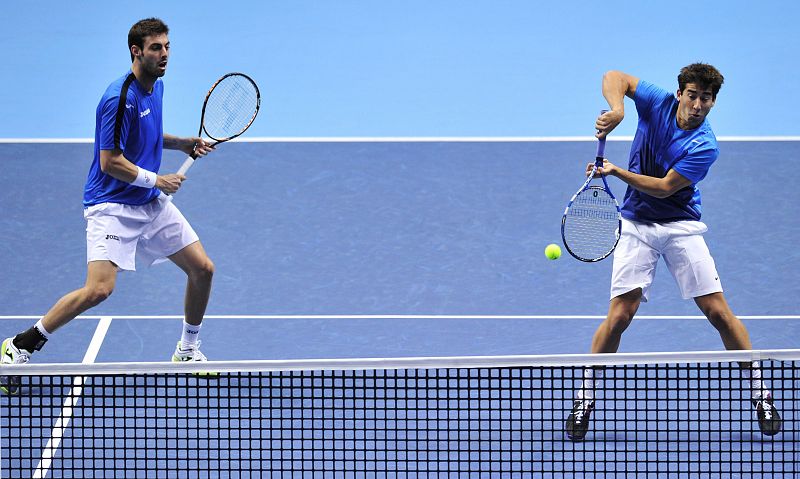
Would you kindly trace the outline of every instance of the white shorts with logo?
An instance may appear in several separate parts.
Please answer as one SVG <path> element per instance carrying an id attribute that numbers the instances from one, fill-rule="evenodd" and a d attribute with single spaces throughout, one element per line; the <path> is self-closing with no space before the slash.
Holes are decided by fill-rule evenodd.
<path id="1" fill-rule="evenodd" d="M 699 221 L 679 221 L 660 224 L 635 222 L 623 218 L 620 241 L 614 253 L 611 287 L 611 299 L 638 288 L 642 288 L 642 301 L 647 301 L 649 289 L 654 279 L 659 258 L 663 256 L 667 267 L 677 283 L 683 298 L 688 299 L 723 291 L 714 261 L 702 236 L 707 230 L 707 226 Z"/>
<path id="2" fill-rule="evenodd" d="M 104 203 L 84 208 L 84 216 L 87 222 L 87 262 L 106 260 L 113 262 L 120 270 L 135 271 L 137 255 L 142 263 L 148 266 L 164 261 L 166 257 L 176 253 L 199 239 L 196 233 L 168 196 L 162 194 L 156 199 L 144 205 L 129 205 L 114 203 Z"/>

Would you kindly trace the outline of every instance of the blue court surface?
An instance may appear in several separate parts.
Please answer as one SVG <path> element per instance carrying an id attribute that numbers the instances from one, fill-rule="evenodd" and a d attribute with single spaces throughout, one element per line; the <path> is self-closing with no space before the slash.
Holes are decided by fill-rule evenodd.
<path id="1" fill-rule="evenodd" d="M 348 357 L 587 353 L 592 333 L 607 309 L 611 260 L 586 265 L 566 255 L 554 262 L 542 254 L 547 243 L 560 243 L 560 218 L 567 200 L 581 183 L 584 164 L 595 154 L 592 142 L 300 142 L 227 144 L 197 165 L 174 201 L 196 229 L 217 270 L 202 337 L 208 357 L 218 360 Z M 800 254 L 795 245 L 800 229 L 794 209 L 800 200 L 791 178 L 800 149 L 799 142 L 722 142 L 720 158 L 701 185 L 707 239 L 733 311 L 744 319 L 756 349 L 794 348 L 800 327 L 796 280 Z M 0 292 L 0 326 L 7 336 L 27 327 L 63 294 L 82 285 L 85 278 L 85 235 L 81 201 L 83 184 L 91 157 L 91 144 L 0 144 L 0 157 L 10 181 L 0 194 L 4 208 L 0 261 L 7 273 Z M 34 361 L 38 362 L 80 361 L 101 315 L 114 318 L 96 361 L 157 361 L 167 359 L 179 334 L 185 278 L 178 268 L 169 263 L 121 274 L 112 297 L 60 331 Z M 665 318 L 636 320 L 623 339 L 621 351 L 721 350 L 719 338 L 691 300 L 683 300 L 662 262 L 649 302 L 641 306 L 639 316 Z M 627 158 L 628 142 L 609 142 L 606 156 L 618 162 Z M 169 151 L 162 170 L 176 169 L 183 157 Z M 621 197 L 623 184 L 611 178 L 612 189 Z"/>
<path id="2" fill-rule="evenodd" d="M 588 352 L 593 332 L 607 311 L 611 260 L 585 265 L 566 254 L 556 262 L 545 259 L 544 246 L 560 242 L 560 219 L 567 201 L 582 182 L 584 165 L 593 158 L 595 146 L 591 141 L 321 141 L 228 143 L 196 165 L 174 201 L 196 229 L 216 268 L 213 292 L 201 335 L 204 353 L 212 360 L 351 358 L 562 354 Z M 729 141 L 721 143 L 721 156 L 701 185 L 706 235 L 732 309 L 747 325 L 755 349 L 797 349 L 800 311 L 797 305 L 800 225 L 796 211 L 800 196 L 794 184 L 800 141 Z M 82 285 L 85 277 L 85 241 L 81 197 L 93 149 L 89 143 L 0 143 L 0 157 L 7 180 L 0 194 L 4 212 L 0 222 L 0 262 L 6 271 L 0 290 L 0 336 L 8 337 L 30 326 L 63 294 Z M 59 331 L 33 359 L 33 363 L 168 361 L 179 337 L 185 277 L 176 266 L 165 264 L 120 275 L 112 297 Z M 650 298 L 622 339 L 621 352 L 723 350 L 722 341 L 691 300 L 683 300 L 662 262 Z M 621 164 L 627 160 L 628 141 L 609 142 L 605 156 Z M 790 409 L 782 451 L 798 460 L 791 438 L 796 434 Z M 167 154 L 161 171 L 176 170 L 183 157 Z M 611 178 L 611 187 L 621 198 L 624 185 Z M 746 433 L 745 442 L 762 440 Z"/>

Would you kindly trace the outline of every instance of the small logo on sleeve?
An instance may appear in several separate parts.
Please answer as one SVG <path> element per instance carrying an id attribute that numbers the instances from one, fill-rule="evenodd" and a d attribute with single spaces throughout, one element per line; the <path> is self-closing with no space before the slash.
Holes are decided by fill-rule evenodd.
<path id="1" fill-rule="evenodd" d="M 120 240 L 119 236 L 110 234 L 107 234 L 105 239 L 108 240 L 113 240 L 120 241 Z"/>

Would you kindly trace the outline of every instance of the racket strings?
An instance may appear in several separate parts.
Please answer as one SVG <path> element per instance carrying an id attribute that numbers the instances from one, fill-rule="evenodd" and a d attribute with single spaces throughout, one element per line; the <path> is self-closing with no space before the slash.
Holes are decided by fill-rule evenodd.
<path id="1" fill-rule="evenodd" d="M 615 200 L 604 190 L 591 188 L 578 194 L 566 214 L 564 225 L 564 236 L 565 244 L 573 254 L 581 258 L 589 260 L 601 258 L 607 255 L 617 243 L 619 231 L 618 231 L 620 219 Z"/>
<path id="2" fill-rule="evenodd" d="M 247 129 L 257 113 L 259 104 L 259 93 L 257 87 L 247 77 L 240 75 L 231 75 L 220 81 L 210 93 L 206 103 L 203 120 L 203 128 L 210 137 L 216 140 L 224 140 L 237 136 Z"/>

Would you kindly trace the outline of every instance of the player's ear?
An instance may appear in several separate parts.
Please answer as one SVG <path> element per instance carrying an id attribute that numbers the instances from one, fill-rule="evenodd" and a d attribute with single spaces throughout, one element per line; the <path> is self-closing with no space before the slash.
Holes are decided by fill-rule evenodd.
<path id="1" fill-rule="evenodd" d="M 676 98 L 679 100 L 681 96 L 682 93 L 680 89 L 679 88 L 676 92 Z"/>
<path id="2" fill-rule="evenodd" d="M 130 53 L 135 57 L 141 56 L 142 52 L 140 47 L 137 45 L 131 45 L 130 48 Z"/>

